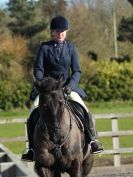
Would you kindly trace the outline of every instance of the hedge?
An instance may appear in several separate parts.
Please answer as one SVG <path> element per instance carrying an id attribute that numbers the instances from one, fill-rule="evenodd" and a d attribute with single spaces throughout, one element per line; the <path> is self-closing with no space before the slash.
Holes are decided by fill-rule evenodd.
<path id="1" fill-rule="evenodd" d="M 16 83 L 9 81 L 3 80 L 5 81 L 0 81 L 0 109 L 5 110 L 5 111 L 9 110 L 13 108 L 25 108 L 23 107 L 28 106 L 29 102 L 29 94 L 31 90 L 31 85 L 28 83 L 24 81 L 21 81 Z"/>
<path id="2" fill-rule="evenodd" d="M 122 101 L 129 100 L 133 100 L 133 61 L 128 63 L 129 62 L 124 62 L 120 64 L 115 61 L 102 60 L 95 63 L 95 67 L 97 68 L 97 71 L 95 71 L 95 74 L 89 77 L 88 78 L 87 82 L 85 85 L 85 89 L 87 93 L 87 100 L 90 101 L 103 101 L 122 100 Z"/>
<path id="3" fill-rule="evenodd" d="M 90 70 L 86 73 L 84 73 L 84 85 L 82 81 L 82 85 L 87 93 L 87 97 L 86 100 L 89 101 L 104 101 L 123 100 L 121 101 L 129 100 L 133 101 L 133 61 L 129 62 L 130 63 L 126 62 L 120 64 L 115 61 L 103 60 L 96 62 L 93 63 L 93 67 L 94 71 L 90 72 Z M 29 105 L 30 105 L 29 95 L 31 90 L 31 84 L 23 80 L 17 81 L 17 83 L 12 81 L 2 80 L 0 82 L 0 109 L 4 110 L 8 111 L 6 110 L 17 108 L 23 108 Z M 89 77 L 87 77 L 88 72 L 89 73 Z"/>

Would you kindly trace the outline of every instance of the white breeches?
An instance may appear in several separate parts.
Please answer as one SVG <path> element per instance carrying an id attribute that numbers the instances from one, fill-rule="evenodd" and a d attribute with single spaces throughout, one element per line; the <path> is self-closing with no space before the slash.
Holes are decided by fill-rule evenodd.
<path id="1" fill-rule="evenodd" d="M 31 114 L 34 109 L 38 107 L 39 103 L 39 96 L 38 94 L 34 101 L 31 108 L 30 113 Z"/>
<path id="2" fill-rule="evenodd" d="M 88 113 L 89 111 L 82 99 L 79 95 L 79 94 L 73 91 L 72 91 L 70 95 L 69 96 L 70 99 L 79 103 L 85 108 Z M 35 99 L 31 108 L 30 113 L 31 114 L 34 109 L 38 107 L 39 101 L 39 94 Z M 95 127 L 95 120 L 93 116 L 92 115 L 92 119 L 94 127 Z"/>
<path id="3" fill-rule="evenodd" d="M 72 91 L 70 95 L 69 96 L 70 99 L 79 103 L 85 108 L 88 113 L 88 109 L 79 95 L 79 94 L 73 91 Z M 35 99 L 31 108 L 30 113 L 37 107 L 38 107 L 39 101 L 39 94 Z"/>
<path id="4" fill-rule="evenodd" d="M 70 95 L 69 96 L 70 99 L 79 103 L 85 108 L 88 113 L 88 109 L 82 99 L 79 95 L 79 94 L 73 91 L 72 91 Z"/>

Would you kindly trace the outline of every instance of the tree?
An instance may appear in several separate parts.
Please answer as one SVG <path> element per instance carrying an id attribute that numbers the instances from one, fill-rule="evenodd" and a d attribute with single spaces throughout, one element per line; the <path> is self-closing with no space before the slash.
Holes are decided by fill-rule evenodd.
<path id="1" fill-rule="evenodd" d="M 8 30 L 7 26 L 8 20 L 8 16 L 5 10 L 0 9 L 0 35 L 6 33 L 7 31 L 7 34 L 9 30 Z"/>
<path id="2" fill-rule="evenodd" d="M 132 42 L 133 44 L 133 17 L 125 18 L 123 16 L 123 20 L 122 18 L 121 22 L 119 26 L 119 30 L 118 28 L 119 32 L 118 40 L 121 41 L 127 41 L 125 40 Z"/>
<path id="3" fill-rule="evenodd" d="M 128 0 L 129 4 L 130 2 L 132 6 L 133 4 L 133 0 Z"/>
<path id="4" fill-rule="evenodd" d="M 118 31 L 119 33 L 118 40 L 121 41 L 131 41 L 129 42 L 133 43 L 133 14 L 132 16 L 127 18 L 123 17 L 119 25 Z M 128 0 L 128 1 L 133 7 L 133 0 Z"/>
<path id="5" fill-rule="evenodd" d="M 1 44 L 0 51 L 0 80 L 3 80 L 16 81 L 20 79 L 24 79 L 25 75 L 25 72 L 23 67 L 24 65 L 24 63 L 27 58 L 29 54 L 29 52 L 27 46 L 27 41 L 21 37 L 19 36 L 13 36 L 9 33 L 10 34 L 6 34 L 0 35 L 0 40 Z"/>
<path id="6" fill-rule="evenodd" d="M 40 1 L 42 5 L 42 14 L 46 14 L 44 15 L 48 17 L 51 19 L 53 16 L 58 15 L 65 15 L 65 14 L 67 7 L 67 2 L 64 0 L 53 0 L 55 1 L 51 0 L 40 0 Z"/>
<path id="7" fill-rule="evenodd" d="M 21 34 L 23 36 L 30 37 L 41 31 L 46 27 L 46 23 L 45 22 L 40 20 L 40 15 L 37 10 L 37 2 L 33 0 L 27 1 L 29 0 L 10 0 L 8 4 L 8 9 L 10 13 L 11 21 L 9 24 L 9 27 L 14 34 Z"/>
<path id="8" fill-rule="evenodd" d="M 88 6 L 82 2 L 77 3 L 72 6 L 69 11 L 68 16 L 70 20 L 70 29 L 69 38 L 75 43 L 79 50 L 86 58 L 90 58 L 90 54 L 89 56 L 88 53 L 92 52 L 96 54 L 98 59 L 101 58 L 108 58 L 111 54 L 112 50 L 111 27 L 111 17 L 106 7 L 105 9 L 105 1 L 101 0 L 96 0 L 94 1 L 88 2 Z"/>

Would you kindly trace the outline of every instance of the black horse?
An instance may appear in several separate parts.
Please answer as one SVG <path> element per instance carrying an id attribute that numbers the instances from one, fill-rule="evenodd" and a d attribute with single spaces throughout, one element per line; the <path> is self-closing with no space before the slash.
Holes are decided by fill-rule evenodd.
<path id="1" fill-rule="evenodd" d="M 90 171 L 92 167 L 93 161 L 93 156 L 88 149 L 88 145 L 85 141 L 85 135 L 83 131 L 79 127 L 75 120 L 75 116 L 68 103 L 64 95 L 63 86 L 64 82 L 62 78 L 58 81 L 50 77 L 46 77 L 41 81 L 35 81 L 35 85 L 39 92 L 39 109 L 40 117 L 38 121 L 35 129 L 34 138 L 35 162 L 35 169 L 37 173 L 40 177 L 61 177 L 61 173 L 67 172 L 71 177 L 86 177 Z"/>

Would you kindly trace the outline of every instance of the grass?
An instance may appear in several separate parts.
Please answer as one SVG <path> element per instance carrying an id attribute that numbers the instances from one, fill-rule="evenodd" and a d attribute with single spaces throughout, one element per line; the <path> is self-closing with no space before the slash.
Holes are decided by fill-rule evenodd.
<path id="1" fill-rule="evenodd" d="M 109 103 L 89 103 L 87 104 L 91 111 L 91 112 L 95 114 L 100 113 L 124 113 L 133 112 L 133 102 L 113 102 Z M 0 137 L 10 137 L 23 136 L 25 135 L 25 131 L 24 124 L 22 123 L 19 123 L 15 124 L 1 124 L 0 127 Z M 6 112 L 0 111 L 0 119 L 21 118 L 23 117 L 27 119 L 29 110 L 13 110 L 15 111 Z M 6 146 L 6 147 L 10 149 L 13 153 L 20 154 L 25 150 L 25 142 L 21 142 L 17 141 L 19 142 L 7 142 L 2 144 Z M 109 119 L 97 119 L 96 121 L 96 125 L 97 131 L 111 131 L 111 120 Z M 122 118 L 124 119 L 119 119 L 119 129 L 122 130 L 133 130 L 132 123 L 132 118 Z M 133 136 L 124 136 L 120 137 L 120 147 L 133 147 L 133 141 L 131 141 L 132 137 Z M 112 138 L 110 137 L 103 137 L 101 138 L 98 139 L 103 143 L 105 149 L 112 149 Z"/>
<path id="2" fill-rule="evenodd" d="M 25 133 L 24 124 L 20 123 L 16 123 L 14 124 L 1 124 L 0 127 L 0 131 L 1 129 L 0 133 L 0 137 L 10 137 L 8 138 L 13 137 L 20 136 L 24 136 Z"/>
<path id="3" fill-rule="evenodd" d="M 4 111 L 0 110 L 0 119 L 4 119 L 17 118 L 27 118 L 29 111 L 28 109 L 20 110 L 22 109 L 16 109 L 18 110 Z"/>
<path id="4" fill-rule="evenodd" d="M 133 102 L 130 101 L 126 102 L 114 101 L 116 102 L 104 102 L 90 103 L 86 103 L 91 112 L 96 114 L 98 113 L 102 114 L 103 113 L 124 113 L 133 112 Z"/>
<path id="5" fill-rule="evenodd" d="M 23 123 L 16 123 L 14 124 L 1 124 L 0 127 L 0 138 L 5 137 L 11 138 L 14 137 L 21 136 L 25 136 L 25 128 Z M 16 154 L 20 154 L 25 150 L 26 144 L 25 142 L 19 141 L 17 142 L 4 142 L 3 145 L 7 147 L 9 149 L 14 153 Z"/>
<path id="6" fill-rule="evenodd" d="M 21 142 L 17 141 L 19 142 L 4 142 L 3 145 L 9 149 L 11 150 L 9 151 L 11 151 L 15 154 L 22 154 L 26 149 L 26 147 L 25 142 Z"/>

